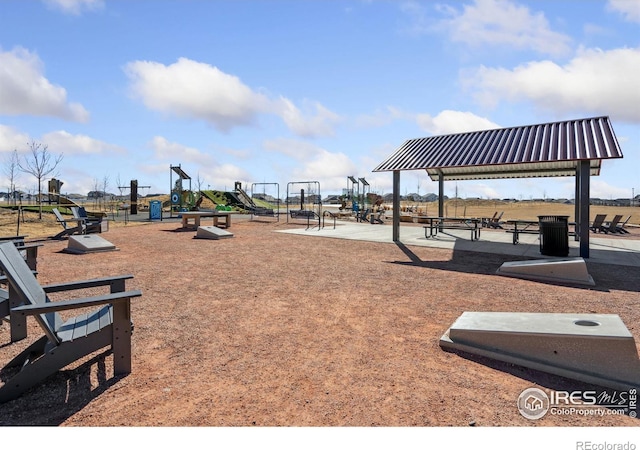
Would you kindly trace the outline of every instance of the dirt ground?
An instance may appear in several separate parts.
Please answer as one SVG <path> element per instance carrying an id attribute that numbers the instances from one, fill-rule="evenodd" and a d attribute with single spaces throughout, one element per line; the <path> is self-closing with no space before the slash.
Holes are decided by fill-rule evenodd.
<path id="1" fill-rule="evenodd" d="M 112 356 L 107 352 L 98 353 L 69 366 L 14 401 L 0 405 L 0 425 L 125 426 L 217 427 L 222 426 L 387 426 L 391 427 L 498 426 L 562 426 L 589 427 L 638 426 L 638 421 L 628 416 L 547 416 L 534 422 L 521 416 L 515 404 L 520 393 L 528 387 L 570 391 L 594 388 L 568 379 L 470 355 L 444 351 L 437 345 L 440 337 L 463 311 L 505 311 L 575 313 L 612 313 L 620 316 L 638 342 L 640 335 L 640 290 L 638 268 L 588 263 L 588 268 L 597 285 L 593 288 L 576 288 L 496 276 L 496 269 L 511 256 L 292 235 L 275 231 L 290 228 L 292 224 L 244 220 L 232 223 L 233 238 L 218 241 L 194 239 L 194 231 L 179 231 L 180 223 L 166 221 L 138 226 L 115 226 L 102 236 L 117 246 L 119 251 L 81 255 L 65 254 L 66 241 L 42 241 L 38 261 L 38 278 L 42 284 L 129 273 L 135 276 L 126 287 L 143 290 L 143 297 L 133 300 L 133 372 L 127 376 L 114 378 Z M 10 345 L 8 325 L 0 325 L 0 362 L 6 362 L 42 334 L 35 322 L 29 321 L 29 338 Z"/>

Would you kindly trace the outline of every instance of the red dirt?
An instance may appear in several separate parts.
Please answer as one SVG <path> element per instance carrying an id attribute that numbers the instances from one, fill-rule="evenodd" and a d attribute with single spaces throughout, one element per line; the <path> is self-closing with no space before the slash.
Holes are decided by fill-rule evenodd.
<path id="1" fill-rule="evenodd" d="M 12 402 L 0 405 L 0 425 L 129 426 L 370 426 L 432 427 L 451 426 L 638 426 L 637 420 L 627 416 L 548 416 L 533 422 L 519 414 L 515 403 L 522 390 L 535 386 L 548 390 L 577 390 L 591 388 L 575 381 L 466 354 L 444 352 L 437 341 L 463 311 L 618 313 L 634 336 L 640 336 L 640 295 L 636 267 L 587 264 L 597 286 L 591 289 L 562 286 L 496 276 L 496 268 L 514 257 L 377 243 L 317 238 L 273 232 L 291 225 L 236 220 L 232 226 L 233 238 L 218 241 L 193 239 L 194 232 L 179 232 L 175 222 L 116 228 L 102 235 L 120 249 L 116 252 L 76 255 L 64 253 L 67 242 L 46 242 L 39 252 L 38 276 L 41 284 L 129 273 L 134 275 L 127 288 L 143 290 L 143 296 L 133 301 L 133 373 L 123 378 L 113 378 L 111 354 L 99 353 L 70 366 Z M 0 361 L 5 362 L 42 334 L 33 321 L 29 323 L 29 339 L 10 345 L 7 325 L 0 327 Z"/>

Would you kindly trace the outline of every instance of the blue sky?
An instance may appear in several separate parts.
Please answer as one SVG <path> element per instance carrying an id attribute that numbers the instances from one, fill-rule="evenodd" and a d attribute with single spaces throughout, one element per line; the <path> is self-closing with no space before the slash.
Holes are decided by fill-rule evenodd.
<path id="1" fill-rule="evenodd" d="M 64 155 L 57 171 L 64 193 L 85 193 L 106 182 L 111 193 L 135 178 L 152 193 L 170 191 L 170 166 L 179 164 L 193 179 L 192 188 L 231 189 L 238 180 L 248 189 L 252 183 L 279 183 L 282 196 L 289 182 L 319 181 L 323 196 L 346 188 L 348 175 L 367 178 L 374 193 L 391 193 L 392 174 L 371 171 L 408 138 L 609 115 L 625 158 L 604 162 L 600 177 L 592 177 L 591 197 L 620 198 L 640 193 L 640 2 L 636 0 L 544 0 L 386 1 L 370 0 L 332 1 L 6 0 L 0 3 L 0 169 L 4 169 L 13 149 L 25 156 L 30 141 L 46 144 L 50 152 Z M 457 187 L 460 197 L 506 198 L 574 197 L 574 178 L 446 182 L 445 193 L 451 197 Z M 402 194 L 437 192 L 437 185 L 422 171 L 402 172 Z M 21 173 L 16 186 L 23 191 L 35 191 L 36 179 Z M 0 170 L 0 191 L 9 188 L 5 170 Z"/>

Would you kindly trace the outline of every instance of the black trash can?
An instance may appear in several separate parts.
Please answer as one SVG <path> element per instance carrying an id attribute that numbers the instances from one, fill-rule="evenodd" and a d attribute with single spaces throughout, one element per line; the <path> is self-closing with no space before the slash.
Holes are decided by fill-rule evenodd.
<path id="1" fill-rule="evenodd" d="M 540 250 L 541 254 L 551 256 L 568 256 L 569 252 L 569 243 L 568 216 L 539 216 Z"/>

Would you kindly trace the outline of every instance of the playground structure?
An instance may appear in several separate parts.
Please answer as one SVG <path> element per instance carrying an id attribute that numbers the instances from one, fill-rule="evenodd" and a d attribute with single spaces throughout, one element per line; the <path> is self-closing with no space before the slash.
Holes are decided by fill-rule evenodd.
<path id="1" fill-rule="evenodd" d="M 287 223 L 292 219 L 306 219 L 307 223 L 307 228 L 311 228 L 311 222 L 317 221 L 319 231 L 321 227 L 322 205 L 320 186 L 319 181 L 301 181 L 297 182 L 289 182 L 287 185 L 286 202 L 287 214 Z M 306 185 L 307 191 L 303 188 L 300 188 L 300 197 L 290 197 L 294 191 L 292 186 Z M 294 202 L 299 204 L 299 208 L 293 208 L 289 206 Z"/>
<path id="2" fill-rule="evenodd" d="M 180 165 L 175 166 L 171 165 L 170 168 L 170 200 L 171 204 L 170 213 L 170 217 L 174 217 L 174 213 L 192 209 L 196 204 L 196 200 L 191 188 L 191 177 L 183 171 Z M 184 181 L 187 180 L 189 184 L 189 188 L 184 190 Z M 178 177 L 174 183 L 173 179 L 174 173 Z"/>
<path id="3" fill-rule="evenodd" d="M 129 188 L 130 190 L 130 214 L 134 215 L 138 214 L 138 196 L 139 198 L 138 189 L 141 188 L 150 188 L 150 186 L 139 186 L 137 180 L 131 180 Z"/>
<path id="4" fill-rule="evenodd" d="M 357 179 L 353 176 L 347 176 L 347 188 L 343 190 L 341 211 L 349 210 L 357 216 L 362 210 L 366 209 L 366 203 L 368 199 L 368 194 L 370 189 L 370 185 L 363 176 Z M 362 185 L 362 192 L 360 192 L 360 188 Z"/>
<path id="5" fill-rule="evenodd" d="M 251 186 L 251 199 L 254 206 L 251 210 L 251 220 L 253 220 L 254 216 L 261 217 L 275 217 L 276 222 L 279 222 L 280 208 L 280 202 L 279 183 L 253 183 Z M 271 205 L 275 202 L 276 209 L 259 206 L 257 206 L 256 201 L 267 203 Z M 275 186 L 275 198 L 272 194 L 267 197 L 266 186 Z M 256 186 L 262 186 L 263 190 L 261 195 L 255 192 Z"/>
<path id="6" fill-rule="evenodd" d="M 64 207 L 77 207 L 82 206 L 70 199 L 60 193 L 63 182 L 54 178 L 48 181 L 48 194 L 47 203 L 56 205 Z"/>
<path id="7" fill-rule="evenodd" d="M 233 207 L 245 210 L 253 214 L 259 215 L 266 208 L 261 208 L 257 206 L 252 197 L 245 192 L 242 187 L 242 183 L 238 181 L 235 182 L 233 191 L 224 192 L 224 197 L 217 197 L 210 191 L 202 191 L 195 193 L 192 191 L 191 178 L 179 165 L 175 166 L 170 166 L 170 174 L 171 196 L 170 194 L 171 212 L 170 217 L 177 217 L 182 212 L 198 210 L 202 202 L 206 198 L 216 205 L 215 208 L 219 210 L 231 210 Z M 188 187 L 185 185 L 188 180 Z M 174 181 L 174 176 L 178 177 Z"/>
<path id="8" fill-rule="evenodd" d="M 229 203 L 237 207 L 250 211 L 252 211 L 257 208 L 253 200 L 242 188 L 242 183 L 237 180 L 234 184 L 234 190 L 231 192 L 225 192 L 225 196 L 227 197 Z"/>
<path id="9" fill-rule="evenodd" d="M 343 190 L 343 194 L 341 198 L 342 204 L 339 209 L 343 214 L 349 212 L 356 217 L 357 222 L 383 223 L 382 218 L 384 211 L 382 197 L 376 194 L 370 193 L 370 185 L 364 177 L 357 178 L 353 176 L 347 176 L 347 188 Z"/>

